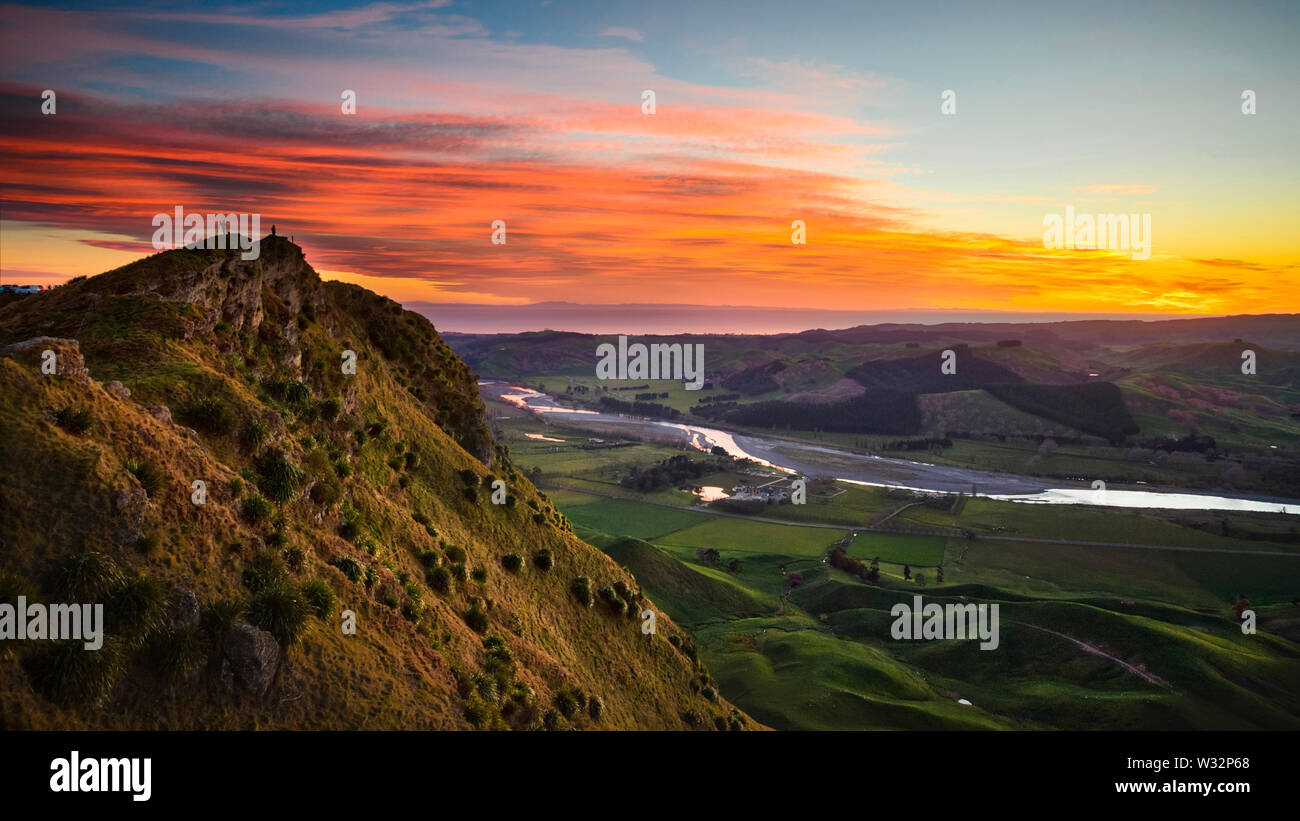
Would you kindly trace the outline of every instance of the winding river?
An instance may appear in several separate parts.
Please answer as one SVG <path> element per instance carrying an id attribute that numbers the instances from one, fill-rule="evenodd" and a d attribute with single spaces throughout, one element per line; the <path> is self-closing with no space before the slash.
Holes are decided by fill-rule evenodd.
<path id="1" fill-rule="evenodd" d="M 522 409 L 583 424 L 604 423 L 632 426 L 661 436 L 674 430 L 689 444 L 705 452 L 718 445 L 733 456 L 749 459 L 780 470 L 811 476 L 830 476 L 852 483 L 933 492 L 963 492 L 1011 502 L 1042 504 L 1076 504 L 1124 508 L 1219 510 L 1300 514 L 1300 501 L 1242 494 L 1229 496 L 1180 491 L 1102 489 L 1052 486 L 1039 478 L 861 454 L 818 445 L 736 433 L 701 426 L 561 407 L 546 393 L 503 383 L 486 381 L 478 383 L 484 398 L 501 400 Z"/>

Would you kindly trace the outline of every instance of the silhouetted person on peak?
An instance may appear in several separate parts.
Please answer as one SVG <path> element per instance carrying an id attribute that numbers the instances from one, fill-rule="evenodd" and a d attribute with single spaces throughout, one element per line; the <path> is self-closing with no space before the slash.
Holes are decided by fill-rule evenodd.
<path id="1" fill-rule="evenodd" d="M 276 228 L 274 224 L 273 224 L 271 232 L 271 236 L 276 236 Z"/>

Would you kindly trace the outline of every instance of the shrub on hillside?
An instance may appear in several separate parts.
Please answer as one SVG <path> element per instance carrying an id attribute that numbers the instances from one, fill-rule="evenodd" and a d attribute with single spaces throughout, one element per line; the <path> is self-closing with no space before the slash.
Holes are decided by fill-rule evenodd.
<path id="1" fill-rule="evenodd" d="M 549 571 L 553 566 L 553 561 L 552 554 L 549 548 L 541 548 L 534 553 L 533 558 L 533 562 L 534 566 L 543 571 Z"/>
<path id="2" fill-rule="evenodd" d="M 219 398 L 208 396 L 197 400 L 183 410 L 181 415 L 188 424 L 201 432 L 216 435 L 228 435 L 236 429 L 237 421 L 235 416 Z"/>
<path id="3" fill-rule="evenodd" d="M 601 588 L 598 592 L 599 597 L 604 601 L 611 611 L 618 615 L 622 615 L 627 610 L 627 602 L 616 593 L 613 587 L 607 586 Z"/>
<path id="4" fill-rule="evenodd" d="M 110 695 L 123 670 L 124 660 L 120 647 L 110 637 L 99 650 L 91 652 L 84 649 L 84 640 L 75 640 L 42 642 L 38 648 L 24 659 L 24 665 L 36 690 L 50 700 L 65 707 L 101 704 Z"/>
<path id="5" fill-rule="evenodd" d="M 567 719 L 572 719 L 579 708 L 578 702 L 572 693 L 566 688 L 557 691 L 553 697 L 553 702 L 556 710 Z"/>
<path id="6" fill-rule="evenodd" d="M 441 564 L 441 556 L 437 551 L 431 550 L 424 550 L 417 554 L 417 559 L 426 574 L 431 572 Z"/>
<path id="7" fill-rule="evenodd" d="M 419 623 L 425 611 L 425 606 L 420 590 L 416 585 L 409 583 L 404 586 L 407 597 L 401 608 L 402 615 L 414 623 Z"/>
<path id="8" fill-rule="evenodd" d="M 574 579 L 570 586 L 570 593 L 577 601 L 585 607 L 590 607 L 593 603 L 590 579 L 584 576 L 579 576 Z"/>
<path id="9" fill-rule="evenodd" d="M 349 507 L 345 507 L 342 513 L 342 519 L 339 525 L 338 530 L 339 535 L 344 538 L 350 540 L 354 540 L 360 532 L 361 516 L 359 512 L 353 508 Z"/>
<path id="10" fill-rule="evenodd" d="M 296 405 L 305 403 L 312 398 L 312 392 L 310 386 L 300 380 L 296 380 L 287 384 L 285 395 L 286 400 L 291 403 Z"/>
<path id="11" fill-rule="evenodd" d="M 140 573 L 126 579 L 109 594 L 105 610 L 108 631 L 125 639 L 132 647 L 142 646 L 161 626 L 166 615 L 170 597 L 166 587 L 156 578 Z"/>
<path id="12" fill-rule="evenodd" d="M 312 613 L 312 607 L 299 589 L 285 581 L 263 589 L 255 595 L 249 609 L 249 619 L 252 624 L 272 634 L 283 648 L 291 647 L 299 640 L 307 625 L 307 619 Z"/>
<path id="13" fill-rule="evenodd" d="M 441 593 L 447 594 L 453 591 L 454 585 L 452 573 L 446 566 L 438 566 L 426 572 L 426 581 L 432 589 Z"/>
<path id="14" fill-rule="evenodd" d="M 200 623 L 210 642 L 219 645 L 224 635 L 235 622 L 244 609 L 241 603 L 232 599 L 223 599 L 214 602 L 203 611 Z"/>
<path id="15" fill-rule="evenodd" d="M 304 564 L 306 555 L 302 548 L 294 546 L 285 550 L 283 553 L 284 560 L 289 569 L 295 573 L 301 570 Z"/>
<path id="16" fill-rule="evenodd" d="M 259 524 L 268 518 L 271 512 L 271 506 L 267 499 L 259 495 L 252 495 L 244 498 L 241 508 L 245 520 L 252 524 Z"/>
<path id="17" fill-rule="evenodd" d="M 467 625 L 476 632 L 481 634 L 487 631 L 489 624 L 488 617 L 486 613 L 476 601 L 470 609 L 464 612 L 463 617 Z"/>
<path id="18" fill-rule="evenodd" d="M 262 552 L 255 556 L 244 571 L 242 579 L 245 586 L 253 593 L 257 593 L 264 589 L 287 580 L 288 574 L 284 564 L 280 558 L 269 552 Z"/>
<path id="19" fill-rule="evenodd" d="M 58 599 L 67 602 L 88 602 L 103 601 L 111 590 L 119 586 L 123 580 L 123 576 L 115 560 L 109 555 L 98 552 L 87 552 L 66 557 L 57 564 L 51 574 L 49 587 Z"/>
<path id="20" fill-rule="evenodd" d="M 304 472 L 280 450 L 265 454 L 259 461 L 258 486 L 270 500 L 282 504 L 292 499 L 303 482 Z"/>
<path id="21" fill-rule="evenodd" d="M 365 574 L 363 566 L 350 557 L 342 556 L 338 556 L 331 562 L 336 567 L 352 582 L 360 582 Z"/>
<path id="22" fill-rule="evenodd" d="M 246 423 L 241 434 L 241 439 L 246 451 L 255 454 L 270 440 L 270 427 L 263 419 L 252 419 Z"/>
<path id="23" fill-rule="evenodd" d="M 504 569 L 510 572 L 516 572 L 520 570 L 523 564 L 523 557 L 517 553 L 510 553 L 503 556 L 501 560 Z"/>
<path id="24" fill-rule="evenodd" d="M 326 476 L 313 483 L 309 495 L 313 502 L 330 508 L 342 498 L 343 490 L 342 483 L 332 476 Z"/>
<path id="25" fill-rule="evenodd" d="M 315 578 L 305 583 L 302 588 L 303 596 L 314 615 L 323 620 L 330 618 L 334 611 L 336 600 L 335 592 L 323 579 Z"/>

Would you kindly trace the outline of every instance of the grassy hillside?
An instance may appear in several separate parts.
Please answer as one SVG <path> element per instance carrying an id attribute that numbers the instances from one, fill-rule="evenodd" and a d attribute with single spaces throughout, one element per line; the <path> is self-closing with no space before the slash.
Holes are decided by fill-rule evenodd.
<path id="1" fill-rule="evenodd" d="M 320 281 L 295 244 L 266 237 L 257 262 L 242 262 L 236 252 L 176 250 L 3 307 L 0 316 L 0 458 L 10 469 L 0 475 L 0 600 L 105 601 L 109 636 L 102 652 L 50 641 L 5 642 L 0 663 L 0 727 L 11 728 L 736 728 L 757 726 L 718 695 L 669 615 L 659 613 L 657 635 L 642 635 L 638 614 L 655 606 L 618 564 L 575 537 L 566 519 L 514 466 L 488 432 L 472 374 L 423 318 L 358 287 Z M 55 351 L 58 374 L 41 373 L 44 350 Z M 497 478 L 506 484 L 505 504 L 490 501 Z M 346 351 L 356 353 L 355 373 L 343 372 Z M 194 504 L 195 481 L 204 483 L 205 504 Z M 355 633 L 345 633 L 344 610 L 355 616 Z"/>

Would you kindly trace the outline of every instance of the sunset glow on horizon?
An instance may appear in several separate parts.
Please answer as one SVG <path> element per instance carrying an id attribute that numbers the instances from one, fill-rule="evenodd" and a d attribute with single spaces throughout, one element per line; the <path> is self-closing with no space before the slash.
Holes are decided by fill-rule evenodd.
<path id="1" fill-rule="evenodd" d="M 154 213 L 260 212 L 263 233 L 291 234 L 323 277 L 355 282 L 402 301 L 516 305 L 540 302 L 721 304 L 772 307 L 881 310 L 928 309 L 1203 315 L 1300 311 L 1296 87 L 1271 78 L 1297 75 L 1298 57 L 1283 33 L 1215 16 L 1229 12 L 1206 4 L 1170 45 L 1135 39 L 1161 12 L 1127 10 L 1063 33 L 1058 17 L 1026 6 L 1024 24 L 1013 38 L 956 10 L 877 13 L 869 6 L 834 6 L 834 18 L 777 4 L 739 20 L 689 6 L 454 3 L 438 1 L 353 6 L 115 8 L 0 6 L 0 243 L 0 282 L 54 284 L 151 255 Z M 1136 260 L 1128 250 L 1045 249 L 1043 219 L 1069 207 L 1079 212 L 1151 215 L 1151 258 Z M 1173 74 L 1159 67 L 1170 48 L 1205 54 L 1198 71 Z M 1258 94 L 1258 114 L 1241 113 L 1242 89 Z M 41 114 L 43 89 L 57 92 L 57 114 Z M 493 221 L 506 222 L 508 243 L 490 243 Z M 899 40 L 920 30 L 928 47 L 908 50 Z M 956 114 L 941 114 L 941 93 L 956 92 Z M 790 242 L 794 220 L 806 223 L 807 244 Z M 354 116 L 339 108 L 343 90 L 357 94 Z M 655 91 L 655 113 L 642 113 L 642 91 Z M 979 51 L 962 44 L 975 31 L 984 39 Z"/>

